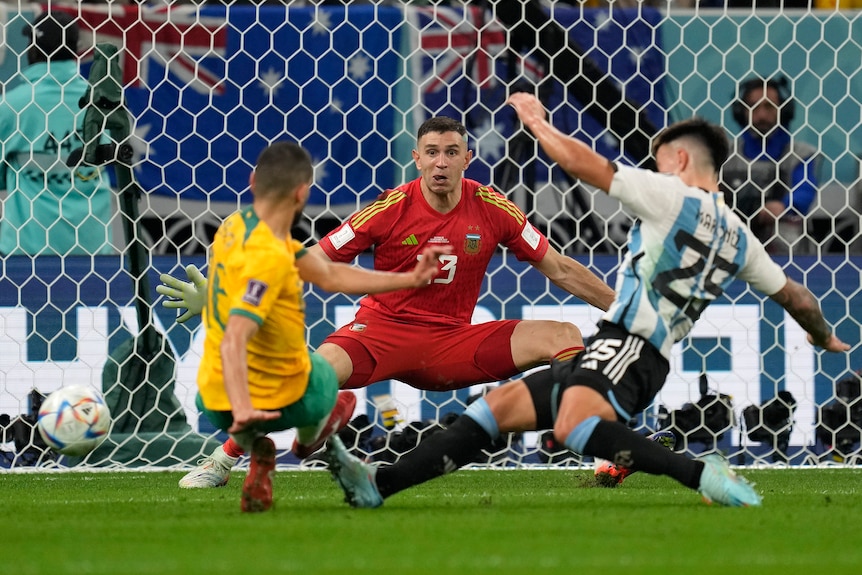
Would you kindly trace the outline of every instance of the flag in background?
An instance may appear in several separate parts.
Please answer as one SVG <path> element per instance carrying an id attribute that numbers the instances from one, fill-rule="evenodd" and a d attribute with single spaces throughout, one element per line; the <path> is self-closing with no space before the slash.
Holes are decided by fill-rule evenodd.
<path id="1" fill-rule="evenodd" d="M 171 81 L 188 87 L 202 94 L 223 93 L 224 64 L 227 29 L 224 18 L 201 16 L 194 6 L 164 6 L 152 8 L 109 4 L 101 6 L 82 6 L 80 10 L 70 7 L 57 7 L 77 17 L 83 36 L 92 33 L 97 43 L 105 42 L 121 46 L 123 82 L 126 87 L 145 89 L 158 86 L 162 81 Z M 150 70 L 151 64 L 160 70 Z"/>
<path id="2" fill-rule="evenodd" d="M 279 138 L 297 141 L 311 153 L 316 165 L 315 178 L 318 189 L 312 194 L 311 202 L 357 205 L 357 196 L 369 200 L 395 181 L 389 142 L 396 124 L 392 90 L 403 76 L 402 58 L 397 48 L 403 11 L 365 6 L 290 9 L 280 6 L 185 6 L 153 8 L 134 6 L 91 7 L 80 6 L 82 23 L 96 31 L 97 39 L 125 45 L 124 72 L 127 105 L 136 119 L 137 178 L 143 189 L 152 193 L 235 203 L 247 191 L 248 175 L 263 147 Z"/>
<path id="3" fill-rule="evenodd" d="M 135 119 L 136 176 L 143 189 L 151 193 L 215 202 L 247 201 L 248 175 L 260 151 L 271 141 L 290 138 L 307 148 L 316 162 L 314 204 L 358 206 L 403 180 L 402 166 L 409 165 L 414 129 L 430 115 L 447 114 L 466 122 L 477 157 L 470 168 L 470 178 L 492 182 L 491 169 L 506 156 L 506 142 L 516 131 L 515 113 L 504 103 L 511 86 L 529 86 L 542 79 L 545 71 L 537 53 L 509 53 L 508 31 L 487 11 L 478 7 L 415 7 L 362 5 L 306 7 L 262 6 L 82 6 L 63 8 L 80 16 L 83 28 L 93 30 L 97 40 L 123 45 L 123 67 L 127 104 Z M 626 98 L 644 107 L 656 126 L 665 124 L 662 81 L 664 66 L 658 34 L 659 12 L 652 10 L 588 10 L 556 6 L 553 17 L 593 61 L 617 82 Z M 568 94 L 560 82 L 553 82 L 547 105 L 557 109 L 552 119 L 559 128 L 593 142 L 599 152 L 617 158 L 619 143 Z"/>
<path id="4" fill-rule="evenodd" d="M 531 89 L 545 77 L 540 47 L 520 53 L 509 50 L 506 29 L 481 7 L 468 7 L 424 7 L 410 10 L 407 15 L 416 31 L 409 58 L 423 106 L 415 109 L 413 119 L 416 125 L 432 115 L 447 115 L 463 121 L 467 127 L 476 154 L 470 168 L 470 178 L 492 182 L 492 168 L 505 158 L 507 140 L 516 132 L 516 115 L 505 103 L 509 90 Z M 658 11 L 645 8 L 628 10 L 584 9 L 556 4 L 553 13 L 553 22 L 568 31 L 572 42 L 617 84 L 625 98 L 644 108 L 655 126 L 663 126 L 665 115 L 662 80 L 665 71 L 658 28 L 662 18 Z M 582 111 L 584 105 L 567 94 L 561 77 L 559 82 L 552 82 L 544 103 L 554 111 L 552 121 L 560 129 L 592 143 L 597 151 L 609 157 L 623 159 L 617 139 L 609 133 L 606 126 Z"/>

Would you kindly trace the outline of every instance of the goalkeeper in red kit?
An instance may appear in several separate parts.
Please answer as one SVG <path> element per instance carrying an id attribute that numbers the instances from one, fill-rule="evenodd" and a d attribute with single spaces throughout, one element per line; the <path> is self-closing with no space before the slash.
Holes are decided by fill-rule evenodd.
<path id="1" fill-rule="evenodd" d="M 411 270 L 425 247 L 436 244 L 452 246 L 452 253 L 440 256 L 439 273 L 425 289 L 363 296 L 354 320 L 327 337 L 316 351 L 333 366 L 342 388 L 361 388 L 381 380 L 396 379 L 421 390 L 444 391 L 507 379 L 530 368 L 577 354 L 584 347 L 580 330 L 572 323 L 540 320 L 500 320 L 474 325 L 470 323 L 487 268 L 498 246 L 504 246 L 521 261 L 527 261 L 561 289 L 604 311 L 612 302 L 615 292 L 585 266 L 555 250 L 516 205 L 489 187 L 463 177 L 472 157 L 464 125 L 447 117 L 432 117 L 419 127 L 413 158 L 420 177 L 382 194 L 378 199 L 353 215 L 309 250 L 339 262 L 349 262 L 373 246 L 375 270 L 398 272 Z M 180 487 L 215 487 L 227 484 L 230 470 L 243 451 L 230 439 L 180 481 Z M 192 284 L 164 275 L 158 292 L 168 296 L 167 307 L 188 309 L 179 322 L 201 311 L 197 296 L 206 282 L 192 266 L 188 271 Z M 348 423 L 355 406 L 355 395 L 343 391 L 326 430 L 313 445 L 294 444 L 293 452 L 302 459 L 321 448 L 327 437 Z"/>

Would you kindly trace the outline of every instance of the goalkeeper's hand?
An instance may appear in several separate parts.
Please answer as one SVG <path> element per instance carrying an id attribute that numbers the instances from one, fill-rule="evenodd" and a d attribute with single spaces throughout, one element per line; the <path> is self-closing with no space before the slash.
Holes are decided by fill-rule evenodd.
<path id="1" fill-rule="evenodd" d="M 207 280 L 194 265 L 190 264 L 185 269 L 189 282 L 183 281 L 168 274 L 160 274 L 160 280 L 163 284 L 156 287 L 156 291 L 167 298 L 162 303 L 163 307 L 173 309 L 185 309 L 186 311 L 175 320 L 179 323 L 183 323 L 192 317 L 201 313 L 206 302 Z"/>

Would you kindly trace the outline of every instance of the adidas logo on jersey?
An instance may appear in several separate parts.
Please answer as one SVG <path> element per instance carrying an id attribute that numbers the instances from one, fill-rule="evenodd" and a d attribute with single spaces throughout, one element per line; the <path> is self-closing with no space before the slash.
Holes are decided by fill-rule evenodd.
<path id="1" fill-rule="evenodd" d="M 414 234 L 412 234 L 406 238 L 402 240 L 401 244 L 403 245 L 407 245 L 414 246 L 418 245 L 418 241 Z"/>

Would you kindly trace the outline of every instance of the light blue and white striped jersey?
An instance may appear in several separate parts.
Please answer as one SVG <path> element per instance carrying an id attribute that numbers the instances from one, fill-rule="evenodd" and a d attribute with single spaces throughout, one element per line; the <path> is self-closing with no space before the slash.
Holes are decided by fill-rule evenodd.
<path id="1" fill-rule="evenodd" d="M 608 194 L 618 199 L 637 220 L 629 233 L 627 253 L 617 275 L 616 299 L 602 319 L 622 325 L 630 332 L 648 339 L 665 357 L 669 357 L 672 345 L 687 335 L 706 306 L 720 296 L 735 277 L 743 280 L 766 295 L 771 295 L 783 288 L 787 280 L 781 268 L 769 257 L 764 248 L 737 215 L 724 203 L 723 195 L 688 186 L 677 177 L 619 165 Z"/>

